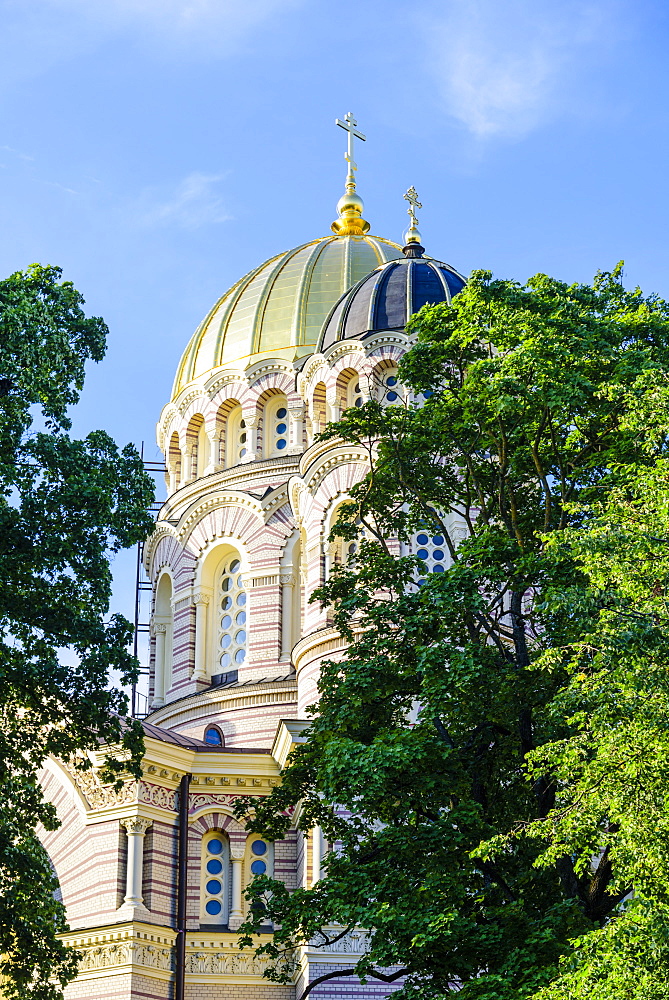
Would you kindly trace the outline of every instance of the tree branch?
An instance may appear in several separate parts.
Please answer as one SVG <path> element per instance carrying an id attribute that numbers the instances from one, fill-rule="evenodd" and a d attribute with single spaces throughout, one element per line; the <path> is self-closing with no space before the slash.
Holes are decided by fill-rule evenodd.
<path id="1" fill-rule="evenodd" d="M 333 972 L 325 974 L 312 981 L 301 995 L 299 1000 L 305 1000 L 314 988 L 322 983 L 333 979 L 357 975 L 356 968 L 351 969 L 337 970 Z M 392 983 L 403 976 L 408 974 L 409 970 L 404 968 L 395 973 L 388 975 L 378 972 L 366 972 L 365 976 L 379 980 L 386 983 Z"/>

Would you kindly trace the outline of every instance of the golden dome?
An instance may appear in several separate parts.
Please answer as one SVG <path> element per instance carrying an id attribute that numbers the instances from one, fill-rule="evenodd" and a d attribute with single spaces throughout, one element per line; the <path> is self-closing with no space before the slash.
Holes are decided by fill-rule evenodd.
<path id="1" fill-rule="evenodd" d="M 245 368 L 264 357 L 279 357 L 290 362 L 314 352 L 321 328 L 331 309 L 343 293 L 379 265 L 402 256 L 401 248 L 391 241 L 369 236 L 340 235 L 322 238 L 275 256 L 247 274 L 220 298 L 195 332 L 179 364 L 172 394 L 173 398 L 188 384 L 219 367 Z"/>

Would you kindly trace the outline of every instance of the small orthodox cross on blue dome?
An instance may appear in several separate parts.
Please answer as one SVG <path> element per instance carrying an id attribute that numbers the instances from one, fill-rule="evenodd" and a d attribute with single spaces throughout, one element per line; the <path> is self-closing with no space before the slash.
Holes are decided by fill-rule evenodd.
<path id="1" fill-rule="evenodd" d="M 355 183 L 353 171 L 357 170 L 357 165 L 354 160 L 354 137 L 366 142 L 366 136 L 356 128 L 358 123 L 349 111 L 345 116 L 344 122 L 340 118 L 335 119 L 335 124 L 346 130 L 348 134 L 348 145 L 347 152 L 343 155 L 349 165 L 347 183 Z"/>

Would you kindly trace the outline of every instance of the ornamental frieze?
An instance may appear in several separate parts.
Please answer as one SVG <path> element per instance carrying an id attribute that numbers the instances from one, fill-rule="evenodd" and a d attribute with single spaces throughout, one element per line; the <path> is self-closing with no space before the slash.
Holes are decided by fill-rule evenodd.
<path id="1" fill-rule="evenodd" d="M 84 972 L 130 964 L 143 966 L 147 968 L 168 971 L 173 970 L 173 949 L 130 941 L 103 945 L 99 945 L 84 949 L 78 948 L 82 957 L 79 962 L 79 971 Z"/>
<path id="2" fill-rule="evenodd" d="M 213 952 L 196 951 L 187 955 L 186 964 L 186 972 L 193 974 L 225 975 L 230 976 L 247 976 L 262 977 L 264 971 L 270 963 L 269 958 L 256 958 L 253 954 L 225 953 L 221 951 Z"/>

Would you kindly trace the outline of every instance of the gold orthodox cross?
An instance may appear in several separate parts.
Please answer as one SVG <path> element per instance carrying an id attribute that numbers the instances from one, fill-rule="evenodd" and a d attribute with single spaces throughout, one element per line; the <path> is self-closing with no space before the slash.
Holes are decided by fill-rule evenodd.
<path id="1" fill-rule="evenodd" d="M 415 187 L 411 186 L 403 196 L 409 203 L 409 207 L 407 211 L 410 216 L 411 222 L 411 228 L 418 228 L 418 220 L 416 216 L 416 208 L 422 209 L 422 203 L 418 200 L 418 196 Z"/>
<path id="2" fill-rule="evenodd" d="M 359 131 L 356 127 L 358 123 L 349 111 L 345 116 L 344 121 L 340 120 L 339 118 L 335 119 L 335 124 L 347 131 L 348 135 L 348 146 L 345 158 L 349 166 L 347 181 L 347 186 L 353 184 L 353 191 L 355 187 L 355 182 L 354 171 L 357 170 L 357 165 L 354 160 L 354 137 L 366 142 L 366 136 Z"/>

